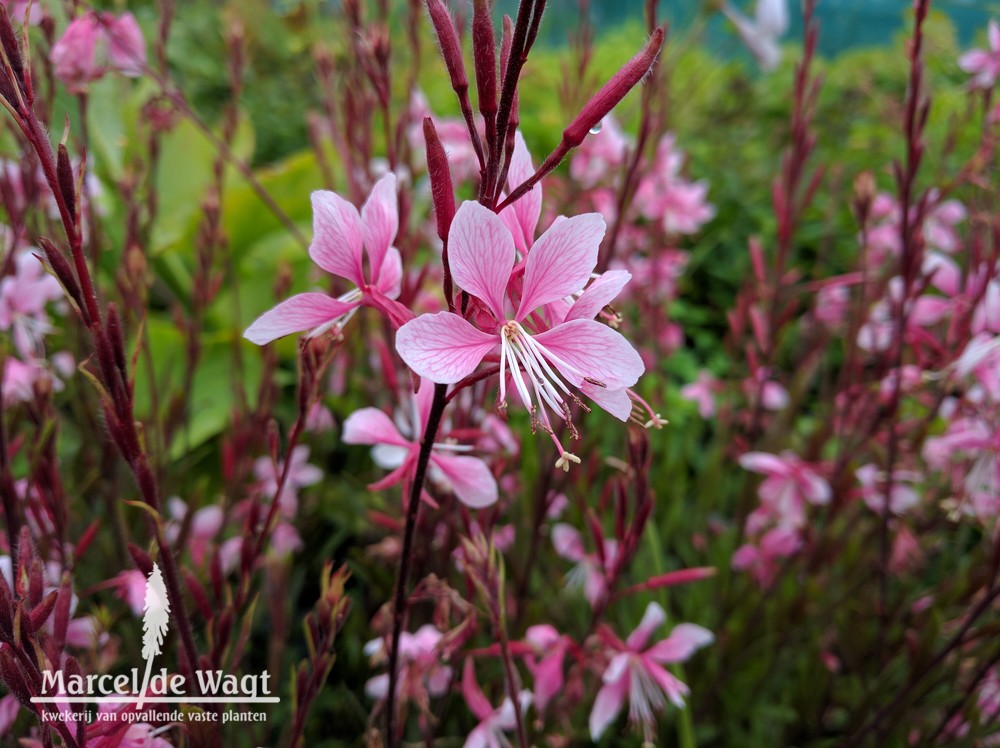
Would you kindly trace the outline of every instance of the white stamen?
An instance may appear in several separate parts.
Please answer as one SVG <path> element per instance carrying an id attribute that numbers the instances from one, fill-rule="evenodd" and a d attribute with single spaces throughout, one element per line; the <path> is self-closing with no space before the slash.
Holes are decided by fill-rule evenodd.
<path id="1" fill-rule="evenodd" d="M 581 459 L 574 454 L 569 452 L 563 451 L 561 455 L 555 464 L 556 469 L 561 469 L 565 472 L 569 472 L 570 463 L 577 464 L 581 464 Z"/>

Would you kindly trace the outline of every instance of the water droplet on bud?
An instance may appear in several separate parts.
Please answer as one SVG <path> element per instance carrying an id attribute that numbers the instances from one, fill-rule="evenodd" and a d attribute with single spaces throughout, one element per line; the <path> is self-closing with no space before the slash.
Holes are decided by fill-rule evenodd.
<path id="1" fill-rule="evenodd" d="M 603 124 L 603 121 L 599 121 L 599 122 L 589 129 L 589 133 L 595 135 L 601 132 Z"/>

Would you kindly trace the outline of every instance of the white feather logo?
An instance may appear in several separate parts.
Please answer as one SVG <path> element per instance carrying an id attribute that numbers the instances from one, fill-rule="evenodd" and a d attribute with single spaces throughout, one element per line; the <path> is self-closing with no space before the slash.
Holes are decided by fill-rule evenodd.
<path id="1" fill-rule="evenodd" d="M 143 621 L 143 635 L 142 656 L 146 661 L 145 673 L 137 704 L 138 709 L 142 707 L 145 694 L 150 678 L 153 659 L 160 654 L 164 637 L 168 630 L 170 606 L 164 581 L 158 565 L 154 563 L 153 568 L 148 577 L 146 585 Z"/>

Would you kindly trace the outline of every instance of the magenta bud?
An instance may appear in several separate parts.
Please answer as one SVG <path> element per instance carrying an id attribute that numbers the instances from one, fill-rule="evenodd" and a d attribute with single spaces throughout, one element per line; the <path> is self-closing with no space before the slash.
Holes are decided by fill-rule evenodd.
<path id="1" fill-rule="evenodd" d="M 458 34 L 453 20 L 443 0 L 426 0 L 426 4 L 430 18 L 439 42 L 441 53 L 450 77 L 452 86 L 458 93 L 469 89 Z"/>
<path id="2" fill-rule="evenodd" d="M 496 50 L 494 31 L 487 0 L 474 0 L 473 9 L 472 38 L 474 63 L 480 111 L 489 126 L 490 121 L 494 119 L 497 111 Z"/>
<path id="3" fill-rule="evenodd" d="M 444 242 L 447 238 L 451 223 L 456 210 L 453 186 L 446 153 L 441 143 L 431 118 L 427 117 L 422 121 L 426 146 L 426 156 L 438 236 Z"/>
<path id="4" fill-rule="evenodd" d="M 43 626 L 53 612 L 58 596 L 58 590 L 52 590 L 42 601 L 31 610 L 29 615 L 31 624 L 33 630 L 37 630 Z"/>
<path id="5" fill-rule="evenodd" d="M 664 31 L 662 27 L 657 27 L 644 47 L 609 80 L 588 102 L 577 116 L 564 131 L 563 140 L 571 147 L 579 146 L 590 130 L 598 125 L 601 121 L 647 74 L 655 62 L 663 43 Z"/>
<path id="6" fill-rule="evenodd" d="M 202 615 L 206 620 L 210 620 L 213 616 L 213 610 L 207 595 L 201 583 L 193 573 L 185 569 L 183 572 L 186 585 L 191 596 Z"/>
<path id="7" fill-rule="evenodd" d="M 150 555 L 143 549 L 133 543 L 129 543 L 127 549 L 139 571 L 147 576 L 152 572 L 153 566 L 153 561 Z"/>

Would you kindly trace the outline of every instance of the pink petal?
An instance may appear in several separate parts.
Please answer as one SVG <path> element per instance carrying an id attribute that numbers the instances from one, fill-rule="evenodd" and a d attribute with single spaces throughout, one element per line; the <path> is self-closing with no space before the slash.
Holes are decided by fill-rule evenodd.
<path id="1" fill-rule="evenodd" d="M 532 339 L 560 360 L 552 362 L 571 383 L 580 387 L 586 376 L 603 383 L 609 391 L 633 386 L 644 370 L 644 364 L 640 356 L 622 335 L 607 326 L 592 320 L 573 320 L 536 335 Z M 537 246 L 532 251 L 531 257 L 539 250 Z"/>
<path id="2" fill-rule="evenodd" d="M 398 249 L 390 246 L 383 257 L 378 274 L 373 274 L 373 283 L 378 291 L 389 299 L 396 299 L 400 293 L 402 276 L 402 260 Z"/>
<path id="3" fill-rule="evenodd" d="M 988 64 L 990 57 L 989 53 L 984 50 L 974 49 L 959 57 L 958 63 L 960 68 L 967 73 L 975 73 Z"/>
<path id="4" fill-rule="evenodd" d="M 244 337 L 257 345 L 263 345 L 283 336 L 316 328 L 331 322 L 357 307 L 357 303 L 342 302 L 323 293 L 309 292 L 294 296 L 261 315 L 244 331 Z"/>
<path id="5" fill-rule="evenodd" d="M 552 698 L 562 690 L 564 682 L 563 663 L 565 652 L 564 647 L 558 647 L 538 663 L 533 674 L 535 682 L 534 699 L 537 710 L 543 711 Z"/>
<path id="6" fill-rule="evenodd" d="M 689 688 L 682 682 L 657 664 L 646 661 L 647 671 L 666 694 L 674 705 L 678 708 L 684 708 L 685 703 L 684 698 L 690 694 Z"/>
<path id="7" fill-rule="evenodd" d="M 515 318 L 519 321 L 540 306 L 580 291 L 584 288 L 597 262 L 598 250 L 607 227 L 601 214 L 591 213 L 575 216 L 553 224 L 535 243 L 526 261 L 522 298 Z"/>
<path id="8" fill-rule="evenodd" d="M 784 461 L 779 457 L 775 455 L 761 452 L 748 452 L 741 456 L 738 460 L 739 465 L 745 469 L 754 472 L 766 475 L 787 475 L 788 469 Z"/>
<path id="9" fill-rule="evenodd" d="M 643 649 L 654 631 L 666 621 L 667 616 L 662 606 L 655 602 L 650 602 L 639 625 L 629 636 L 625 644 L 630 650 L 637 651 Z"/>
<path id="10" fill-rule="evenodd" d="M 988 25 L 988 41 L 990 48 L 993 52 L 1000 52 L 1000 25 L 995 19 L 991 19 Z"/>
<path id="11" fill-rule="evenodd" d="M 465 201 L 458 209 L 451 225 L 448 249 L 450 268 L 454 281 L 460 288 L 482 300 L 491 310 L 498 321 L 504 319 L 503 302 L 515 257 L 515 248 L 512 235 L 497 215 L 477 202 Z"/>
<path id="12" fill-rule="evenodd" d="M 494 711 L 492 706 L 483 693 L 476 679 L 473 661 L 471 657 L 467 657 L 464 664 L 461 688 L 463 696 L 470 710 L 476 718 L 482 721 L 488 718 Z"/>
<path id="13" fill-rule="evenodd" d="M 375 280 L 379 279 L 384 258 L 394 239 L 398 230 L 398 216 L 396 190 L 396 175 L 390 172 L 383 177 L 376 183 L 361 210 L 361 231 L 365 248 L 368 254 L 371 278 Z"/>
<path id="14" fill-rule="evenodd" d="M 585 382 L 579 387 L 581 391 L 604 410 L 624 422 L 628 421 L 632 410 L 632 402 L 626 389 L 611 389 L 601 387 Z"/>
<path id="15" fill-rule="evenodd" d="M 551 535 L 554 547 L 558 555 L 569 560 L 578 562 L 585 557 L 585 550 L 580 533 L 573 526 L 563 523 L 558 523 L 553 527 Z"/>
<path id="16" fill-rule="evenodd" d="M 804 482 L 804 496 L 806 500 L 813 504 L 820 505 L 829 503 L 832 496 L 832 490 L 827 480 L 823 478 L 811 470 L 807 470 L 802 473 L 801 478 Z"/>
<path id="17" fill-rule="evenodd" d="M 386 413 L 376 408 L 368 407 L 352 413 L 343 424 L 342 440 L 349 444 L 363 444 L 367 445 L 386 444 L 404 447 L 409 447 L 410 443 L 401 436 L 396 426 Z"/>
<path id="18" fill-rule="evenodd" d="M 571 307 L 564 321 L 570 321 L 576 319 L 592 319 L 619 294 L 622 289 L 631 279 L 631 274 L 624 270 L 612 270 L 606 272 L 592 282 Z"/>
<path id="19" fill-rule="evenodd" d="M 133 14 L 126 12 L 120 17 L 113 21 L 108 29 L 108 59 L 112 66 L 125 76 L 137 77 L 142 74 L 147 61 L 145 41 L 140 28 Z"/>
<path id="20" fill-rule="evenodd" d="M 542 198 L 541 184 L 537 183 L 532 189 L 504 211 L 501 216 L 513 235 L 518 249 L 526 254 L 532 246 L 541 210 Z M 529 179 L 535 173 L 531 158 L 520 130 L 515 134 L 515 144 L 508 176 L 508 185 L 511 192 L 518 186 Z"/>
<path id="21" fill-rule="evenodd" d="M 195 538 L 207 539 L 211 539 L 221 530 L 224 520 L 224 513 L 221 507 L 212 504 L 197 511 L 192 519 L 191 532 Z"/>
<path id="22" fill-rule="evenodd" d="M 328 272 L 352 281 L 359 287 L 365 285 L 362 270 L 362 238 L 360 217 L 355 206 L 332 191 L 314 191 L 312 196 L 314 239 L 308 251 L 315 263 Z"/>
<path id="23" fill-rule="evenodd" d="M 448 312 L 441 312 L 434 314 L 426 314 L 408 322 L 397 331 L 396 348 L 406 364 L 418 375 L 439 383 L 447 384 L 456 383 L 473 372 L 488 352 L 497 345 L 499 338 L 476 329 L 468 322 L 456 314 Z"/>
<path id="24" fill-rule="evenodd" d="M 655 644 L 645 652 L 645 656 L 664 664 L 687 660 L 695 651 L 714 642 L 714 635 L 706 629 L 695 624 L 683 623 L 674 627 L 669 637 Z"/>
<path id="25" fill-rule="evenodd" d="M 598 694 L 589 717 L 589 727 L 592 740 L 596 742 L 604 732 L 609 724 L 615 720 L 622 708 L 625 697 L 628 692 L 628 684 L 629 680 L 627 674 L 613 682 L 604 684 Z"/>
<path id="26" fill-rule="evenodd" d="M 432 453 L 431 460 L 446 478 L 458 499 L 471 508 L 478 509 L 495 504 L 498 498 L 498 489 L 494 476 L 486 464 L 479 458 L 468 456 L 454 456 Z"/>

